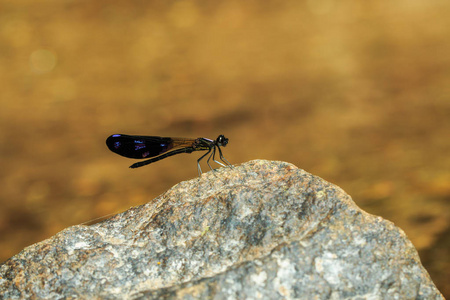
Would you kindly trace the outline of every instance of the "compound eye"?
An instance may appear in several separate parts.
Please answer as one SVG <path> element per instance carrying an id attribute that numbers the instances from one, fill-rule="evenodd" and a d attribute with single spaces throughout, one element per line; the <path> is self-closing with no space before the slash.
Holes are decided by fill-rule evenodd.
<path id="1" fill-rule="evenodd" d="M 223 146 L 226 146 L 228 142 L 228 139 L 223 136 L 225 135 L 220 135 L 217 140 L 218 143 Z"/>

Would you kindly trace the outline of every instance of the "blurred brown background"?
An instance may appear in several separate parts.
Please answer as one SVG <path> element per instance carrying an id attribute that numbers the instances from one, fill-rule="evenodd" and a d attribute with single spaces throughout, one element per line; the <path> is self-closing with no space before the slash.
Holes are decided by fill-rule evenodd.
<path id="1" fill-rule="evenodd" d="M 440 290 L 450 297 L 450 229 L 450 30 L 450 1 L 358 1 L 354 0 L 264 1 L 33 1 L 1 1 L 0 5 L 0 172 L 2 187 L 0 191 L 0 261 L 4 261 L 26 246 L 46 238 L 67 227 L 147 202 L 177 183 L 197 176 L 196 161 L 200 154 L 179 155 L 140 169 L 128 169 L 134 161 L 109 152 L 105 144 L 106 137 L 112 133 L 215 138 L 223 132 L 231 141 L 223 151 L 230 162 L 237 164 L 256 158 L 287 161 L 340 186 L 366 211 L 392 221 L 405 231 L 419 251 L 422 261 Z"/>

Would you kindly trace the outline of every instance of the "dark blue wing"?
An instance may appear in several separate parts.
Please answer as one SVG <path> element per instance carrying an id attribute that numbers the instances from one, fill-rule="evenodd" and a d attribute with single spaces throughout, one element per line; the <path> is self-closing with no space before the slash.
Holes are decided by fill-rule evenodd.
<path id="1" fill-rule="evenodd" d="M 172 138 L 165 137 L 147 136 L 135 136 L 119 134 L 115 134 L 107 137 L 106 143 L 109 149 L 113 152 L 122 156 L 130 158 L 140 159 L 152 157 L 157 156 L 161 154 L 166 152 L 174 147 L 174 142 Z"/>

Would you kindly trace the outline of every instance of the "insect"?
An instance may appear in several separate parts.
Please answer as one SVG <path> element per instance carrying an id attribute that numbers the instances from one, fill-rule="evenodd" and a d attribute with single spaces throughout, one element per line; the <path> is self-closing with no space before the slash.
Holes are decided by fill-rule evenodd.
<path id="1" fill-rule="evenodd" d="M 200 161 L 209 154 L 210 154 L 206 162 L 212 171 L 213 169 L 210 164 L 210 159 L 222 166 L 231 166 L 229 162 L 224 158 L 220 146 L 225 147 L 228 143 L 228 139 L 223 135 L 219 135 L 215 141 L 207 138 L 199 138 L 195 139 L 151 136 L 139 136 L 120 134 L 113 134 L 106 139 L 106 144 L 111 151 L 115 153 L 128 158 L 141 159 L 150 158 L 150 159 L 131 164 L 130 168 L 136 168 L 141 167 L 171 156 L 182 153 L 191 153 L 195 151 L 207 151 L 207 153 L 201 156 L 197 161 L 199 176 L 203 173 L 200 166 Z M 215 160 L 216 149 L 222 162 Z"/>

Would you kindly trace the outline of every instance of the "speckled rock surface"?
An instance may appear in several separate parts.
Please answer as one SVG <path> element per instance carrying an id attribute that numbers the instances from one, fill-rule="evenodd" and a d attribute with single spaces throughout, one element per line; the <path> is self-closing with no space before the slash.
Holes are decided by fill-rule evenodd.
<path id="1" fill-rule="evenodd" d="M 417 252 L 404 233 L 390 222 L 361 211 L 346 193 L 339 188 L 288 163 L 271 161 L 255 160 L 234 168 L 223 168 L 189 181 L 181 182 L 159 197 L 142 206 L 136 207 L 95 225 L 70 227 L 51 238 L 28 247 L 0 266 L 0 294 L 4 298 L 38 298 L 53 299 L 76 298 L 129 299 L 192 299 L 196 298 L 235 299 L 443 299 L 420 262 Z"/>

